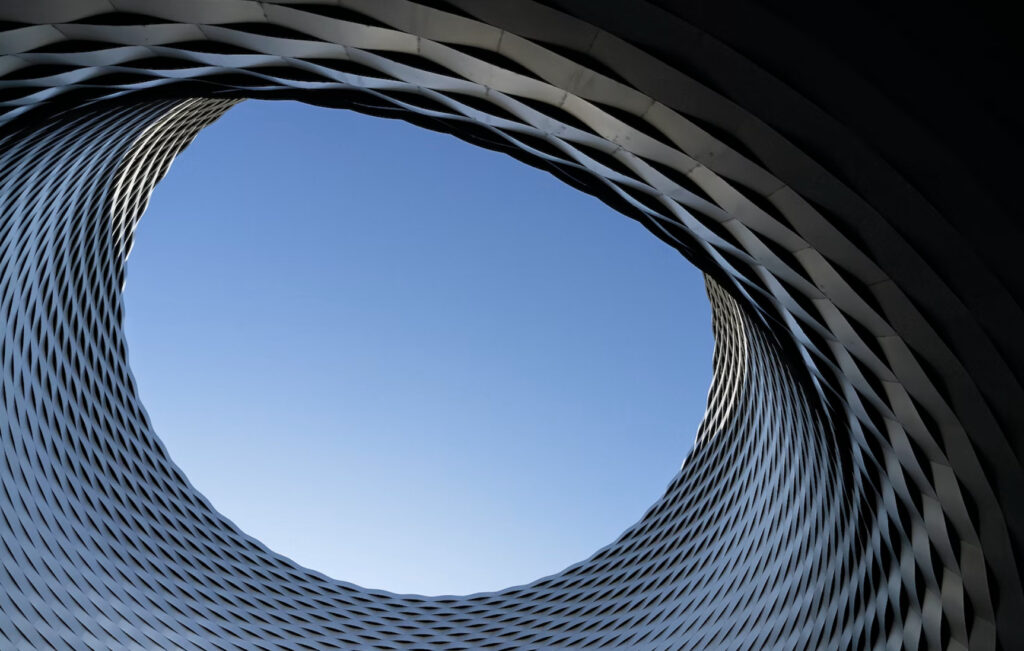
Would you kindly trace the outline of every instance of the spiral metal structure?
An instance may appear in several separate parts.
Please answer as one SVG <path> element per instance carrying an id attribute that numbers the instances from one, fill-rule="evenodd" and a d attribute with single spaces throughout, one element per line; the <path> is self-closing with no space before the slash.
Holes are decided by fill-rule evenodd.
<path id="1" fill-rule="evenodd" d="M 5 0 L 0 12 L 0 648 L 491 649 L 580 647 L 647 649 L 1023 649 L 1022 543 L 1022 284 L 1015 256 L 1024 240 L 1012 207 L 1006 112 L 966 81 L 953 58 L 928 54 L 932 41 L 901 37 L 900 20 L 838 2 L 832 20 L 813 7 L 767 3 L 524 1 Z M 716 341 L 713 385 L 695 447 L 659 501 L 617 540 L 559 574 L 494 593 L 433 597 L 390 594 L 331 579 L 272 552 L 215 511 L 167 456 L 142 407 L 127 361 L 121 290 L 134 230 L 155 184 L 198 132 L 245 98 L 290 99 L 406 120 L 518 158 L 599 197 L 681 252 L 706 273 Z M 871 54 L 854 58 L 854 34 Z"/>

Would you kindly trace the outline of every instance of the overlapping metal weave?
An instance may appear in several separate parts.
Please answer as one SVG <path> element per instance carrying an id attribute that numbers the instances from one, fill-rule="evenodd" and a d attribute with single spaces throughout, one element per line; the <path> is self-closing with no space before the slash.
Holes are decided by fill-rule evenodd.
<path id="1" fill-rule="evenodd" d="M 665 62 L 674 58 L 585 3 L 360 1 L 306 2 L 107 0 L 0 2 L 0 103 L 0 617 L 0 648 L 507 649 L 517 648 L 744 649 L 1009 649 L 1021 641 L 1020 494 L 1019 366 L 1008 332 L 1024 321 L 1001 258 L 984 259 L 966 238 L 955 260 L 938 256 L 926 235 L 951 229 L 943 213 L 917 223 L 908 217 L 934 208 L 891 162 L 838 132 L 829 140 L 862 166 L 853 177 L 815 142 L 797 142 L 774 128 L 772 111 L 731 87 L 727 70 L 746 70 L 783 107 L 793 90 L 771 75 L 673 13 L 646 3 L 621 3 L 655 32 L 700 40 L 704 56 L 692 70 Z M 407 120 L 515 156 L 607 201 L 683 253 L 707 274 L 716 338 L 715 375 L 697 445 L 661 499 L 619 539 L 562 573 L 500 592 L 454 597 L 395 595 L 332 580 L 271 552 L 215 512 L 167 456 L 141 405 L 126 361 L 121 292 L 132 235 L 153 187 L 196 134 L 243 98 L 294 99 Z M 897 188 L 884 197 L 871 193 L 886 182 Z M 970 275 L 971 292 L 951 272 Z"/>

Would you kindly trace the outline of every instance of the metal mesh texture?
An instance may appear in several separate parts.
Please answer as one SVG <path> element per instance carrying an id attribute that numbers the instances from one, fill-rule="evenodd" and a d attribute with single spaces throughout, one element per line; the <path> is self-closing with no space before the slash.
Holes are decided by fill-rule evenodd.
<path id="1" fill-rule="evenodd" d="M 1004 424 L 981 433 L 963 425 L 982 408 L 961 350 L 929 328 L 929 315 L 908 298 L 909 277 L 821 202 L 794 188 L 788 177 L 809 178 L 861 210 L 858 197 L 807 153 L 714 89 L 714 85 L 587 21 L 538 3 L 156 1 L 42 0 L 0 6 L 0 96 L 0 455 L 0 647 L 12 648 L 488 649 L 586 647 L 645 649 L 922 649 L 1009 649 L 1020 634 L 1021 583 L 1008 526 L 1021 471 Z M 619 539 L 562 573 L 503 591 L 456 597 L 395 595 L 329 579 L 271 552 L 212 509 L 169 458 L 147 419 L 127 364 L 121 291 L 132 234 L 155 184 L 198 132 L 243 98 L 292 99 L 406 120 L 520 158 L 607 202 L 680 251 L 707 274 L 716 343 L 713 382 L 696 446 L 660 500 Z M 878 241 L 911 245 L 878 226 Z"/>

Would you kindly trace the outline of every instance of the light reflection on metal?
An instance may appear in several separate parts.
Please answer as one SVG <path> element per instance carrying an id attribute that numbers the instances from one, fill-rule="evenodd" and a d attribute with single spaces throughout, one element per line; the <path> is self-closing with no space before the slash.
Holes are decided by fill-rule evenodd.
<path id="1" fill-rule="evenodd" d="M 846 198 L 841 182 L 745 109 L 616 35 L 539 4 L 367 2 L 315 3 L 43 0 L 0 6 L 0 59 L 0 318 L 3 322 L 0 439 L 0 641 L 5 648 L 528 648 L 579 646 L 634 648 L 997 648 L 997 630 L 1006 649 L 1020 632 L 1021 584 L 1007 522 L 1017 515 L 1004 486 L 1019 486 L 1019 459 L 999 454 L 1008 432 L 966 430 L 962 421 L 986 406 L 968 377 L 952 398 L 942 379 L 961 372 L 955 346 L 931 342 L 928 321 L 903 293 L 909 276 L 839 229 L 839 218 L 795 190 L 791 182 L 808 178 Z M 661 499 L 619 539 L 559 574 L 499 592 L 456 597 L 393 595 L 329 579 L 267 550 L 213 510 L 166 455 L 137 398 L 121 327 L 124 263 L 149 194 L 174 158 L 201 129 L 245 97 L 288 98 L 408 120 L 519 157 L 612 204 L 676 248 L 707 273 L 716 335 L 715 375 L 697 445 Z M 797 173 L 763 163 L 756 151 L 807 167 Z"/>

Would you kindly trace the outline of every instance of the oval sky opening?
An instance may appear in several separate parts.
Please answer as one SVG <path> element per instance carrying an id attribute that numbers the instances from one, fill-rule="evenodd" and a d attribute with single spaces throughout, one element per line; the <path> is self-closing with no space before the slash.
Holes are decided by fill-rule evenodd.
<path id="1" fill-rule="evenodd" d="M 710 311 L 700 271 L 638 224 L 545 173 L 503 155 L 401 122 L 288 102 L 246 101 L 199 135 L 157 187 L 136 235 L 125 284 L 126 330 L 133 373 L 154 428 L 174 460 L 214 507 L 268 547 L 330 577 L 400 593 L 467 594 L 527 583 L 585 558 L 613 540 L 659 498 L 692 446 L 710 384 L 712 347 Z"/>

